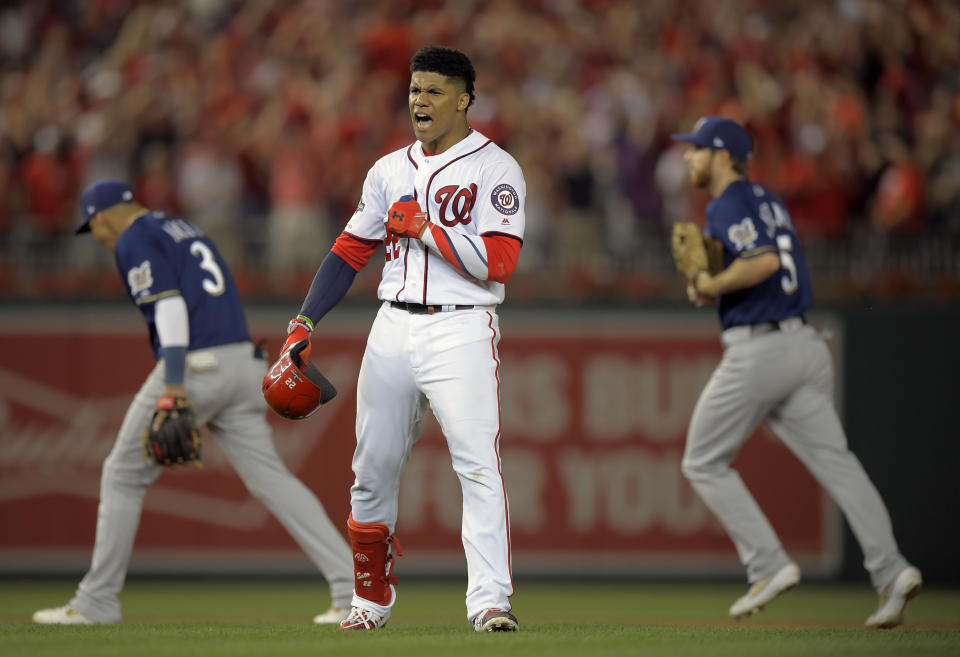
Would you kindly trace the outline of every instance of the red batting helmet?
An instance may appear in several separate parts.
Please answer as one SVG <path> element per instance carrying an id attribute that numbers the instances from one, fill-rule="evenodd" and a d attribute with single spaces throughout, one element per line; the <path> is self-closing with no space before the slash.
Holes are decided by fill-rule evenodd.
<path id="1" fill-rule="evenodd" d="M 289 419 L 302 419 L 310 416 L 322 405 L 334 398 L 337 393 L 336 389 L 320 372 L 313 364 L 300 358 L 300 354 L 309 342 L 304 340 L 289 348 L 270 369 L 263 379 L 262 388 L 266 402 L 277 414 Z"/>

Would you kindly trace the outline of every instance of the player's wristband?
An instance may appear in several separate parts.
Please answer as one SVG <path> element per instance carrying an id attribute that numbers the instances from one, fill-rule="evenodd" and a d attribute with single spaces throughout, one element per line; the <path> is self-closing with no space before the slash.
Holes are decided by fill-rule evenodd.
<path id="1" fill-rule="evenodd" d="M 288 323 L 287 332 L 288 336 L 292 334 L 297 328 L 302 328 L 309 335 L 312 331 L 314 327 L 313 322 L 307 317 L 303 315 L 299 315 Z"/>
<path id="2" fill-rule="evenodd" d="M 162 348 L 162 353 L 164 361 L 164 381 L 165 385 L 182 385 L 185 375 L 187 346 L 166 346 Z"/>
<path id="3" fill-rule="evenodd" d="M 417 233 L 417 239 L 422 240 L 425 234 L 431 228 L 432 224 L 429 220 L 426 220 L 424 215 L 423 223 Z"/>
<path id="4" fill-rule="evenodd" d="M 291 325 L 295 323 L 300 323 L 306 326 L 307 330 L 312 332 L 315 327 L 314 322 L 307 316 L 303 314 L 299 314 L 295 319 L 291 321 Z"/>

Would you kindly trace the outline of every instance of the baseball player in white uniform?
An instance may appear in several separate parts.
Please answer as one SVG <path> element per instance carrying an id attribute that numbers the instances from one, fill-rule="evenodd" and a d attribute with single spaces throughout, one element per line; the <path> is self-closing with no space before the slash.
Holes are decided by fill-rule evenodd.
<path id="1" fill-rule="evenodd" d="M 489 139 L 469 127 L 466 114 L 474 98 L 475 71 L 469 59 L 458 50 L 427 45 L 412 56 L 408 106 L 417 142 L 380 158 L 368 172 L 358 208 L 320 266 L 298 317 L 289 324 L 286 349 L 308 338 L 316 322 L 343 297 L 357 273 L 383 243 L 386 255 L 377 296 L 383 301 L 370 332 L 358 379 L 356 445 L 348 532 L 354 555 L 355 585 L 351 613 L 341 624 L 342 629 L 376 629 L 386 625 L 396 598 L 391 545 L 401 554 L 394 532 L 397 519 L 399 478 L 429 406 L 443 430 L 462 489 L 462 538 L 468 567 L 467 616 L 477 631 L 516 631 L 519 625 L 511 610 L 512 583 L 508 502 L 500 467 L 499 354 L 500 331 L 496 306 L 504 300 L 504 284 L 515 268 L 523 238 L 525 182 L 518 163 Z"/>

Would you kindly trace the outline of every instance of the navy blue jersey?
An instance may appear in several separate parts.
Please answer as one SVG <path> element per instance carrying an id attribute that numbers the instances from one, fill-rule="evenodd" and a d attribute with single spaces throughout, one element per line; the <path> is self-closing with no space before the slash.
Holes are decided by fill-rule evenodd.
<path id="1" fill-rule="evenodd" d="M 721 295 L 719 302 L 719 313 L 723 328 L 740 325 L 783 320 L 803 314 L 812 304 L 812 289 L 802 251 L 790 217 L 782 201 L 771 193 L 764 185 L 742 179 L 731 184 L 706 207 L 706 234 L 723 242 L 725 267 L 739 257 L 749 258 L 767 252 L 779 254 L 780 269 L 769 278 L 752 287 Z"/>
<path id="2" fill-rule="evenodd" d="M 148 326 L 150 340 L 155 356 L 160 358 L 160 346 L 155 324 L 155 303 L 163 298 L 179 295 L 185 300 L 189 321 L 189 351 L 249 340 L 247 326 L 235 284 L 229 271 L 212 241 L 193 225 L 181 219 L 171 217 L 159 212 L 149 212 L 134 221 L 118 238 L 115 250 L 116 262 L 128 294 L 143 314 Z"/>

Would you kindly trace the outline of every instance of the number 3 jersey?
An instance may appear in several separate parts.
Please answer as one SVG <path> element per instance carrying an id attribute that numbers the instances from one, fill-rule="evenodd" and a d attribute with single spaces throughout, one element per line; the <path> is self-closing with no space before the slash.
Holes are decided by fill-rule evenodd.
<path id="1" fill-rule="evenodd" d="M 783 202 L 772 194 L 764 185 L 746 180 L 739 180 L 728 185 L 720 195 L 708 204 L 706 211 L 707 223 L 706 234 L 723 242 L 724 248 L 724 267 L 728 266 L 737 258 L 747 258 L 770 252 L 777 254 L 780 260 L 780 270 L 757 285 L 720 296 L 718 309 L 723 328 L 747 324 L 774 322 L 801 315 L 812 305 L 812 290 L 805 262 L 793 224 Z"/>
<path id="2" fill-rule="evenodd" d="M 250 339 L 236 287 L 229 271 L 212 241 L 196 227 L 186 221 L 157 212 L 148 212 L 135 220 L 118 238 L 115 249 L 116 263 L 129 296 L 142 313 L 147 323 L 150 341 L 156 357 L 160 358 L 160 346 L 155 324 L 155 303 L 162 298 L 180 295 L 185 301 L 189 319 L 189 350 L 196 350 Z"/>
<path id="3" fill-rule="evenodd" d="M 433 155 L 425 153 L 419 142 L 384 156 L 370 169 L 365 180 L 360 203 L 344 230 L 346 234 L 363 241 L 384 241 L 385 261 L 377 297 L 383 300 L 442 305 L 450 304 L 495 305 L 504 300 L 504 284 L 493 281 L 483 281 L 465 276 L 417 239 L 387 234 L 385 224 L 389 207 L 404 196 L 413 196 L 432 223 L 469 236 L 502 235 L 522 241 L 525 221 L 524 206 L 526 187 L 520 167 L 513 158 L 481 133 L 475 131 L 443 153 Z"/>

